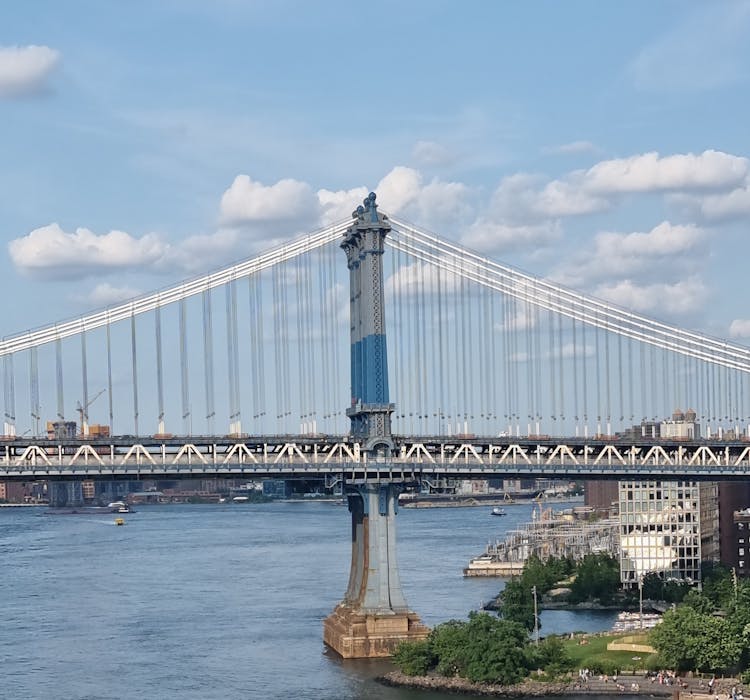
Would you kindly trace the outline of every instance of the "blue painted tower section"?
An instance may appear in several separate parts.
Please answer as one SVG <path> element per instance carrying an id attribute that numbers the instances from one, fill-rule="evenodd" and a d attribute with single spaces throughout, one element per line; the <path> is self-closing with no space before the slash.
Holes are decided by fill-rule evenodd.
<path id="1" fill-rule="evenodd" d="M 341 246 L 346 252 L 350 278 L 351 360 L 351 405 L 347 411 L 352 427 L 352 435 L 360 440 L 364 449 L 388 455 L 392 447 L 390 418 L 395 406 L 389 402 L 388 371 L 385 326 L 382 259 L 384 248 L 384 239 L 392 227 L 386 216 L 378 212 L 374 193 L 370 193 L 352 215 L 354 223 L 346 232 Z"/>

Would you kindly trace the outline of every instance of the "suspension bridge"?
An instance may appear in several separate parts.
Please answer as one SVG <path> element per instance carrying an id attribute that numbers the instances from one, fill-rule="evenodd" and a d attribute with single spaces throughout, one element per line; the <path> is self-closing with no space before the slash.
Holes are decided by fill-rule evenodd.
<path id="1" fill-rule="evenodd" d="M 473 478 L 514 475 L 683 480 L 747 478 L 750 455 L 747 383 L 750 349 L 650 319 L 503 265 L 409 224 L 379 212 L 372 192 L 346 222 L 338 223 L 236 265 L 88 315 L 3 339 L 4 434 L 0 449 L 0 478 L 56 480 L 217 476 L 314 476 L 343 484 L 351 513 L 352 553 L 349 582 L 343 600 L 323 622 L 323 641 L 344 657 L 389 656 L 401 640 L 424 638 L 428 631 L 404 600 L 397 567 L 395 518 L 403 486 L 442 476 Z M 90 413 L 106 391 L 108 403 L 103 423 L 94 423 Z M 347 285 L 333 256 L 343 247 L 350 277 Z M 57 409 L 41 435 L 42 406 Z M 81 425 L 66 419 L 71 392 Z M 28 393 L 15 391 L 23 373 L 28 376 Z M 688 409 L 664 421 L 676 405 Z M 389 402 L 392 385 L 399 404 Z"/>
<path id="2" fill-rule="evenodd" d="M 389 218 L 382 258 L 385 328 L 381 338 L 390 360 L 386 380 L 397 400 L 391 413 L 393 449 L 385 465 L 373 459 L 351 434 L 348 414 L 360 398 L 349 390 L 366 369 L 350 346 L 346 272 L 339 247 L 352 221 L 342 221 L 234 265 L 86 315 L 5 337 L 0 343 L 3 366 L 4 435 L 0 436 L 0 479 L 279 475 L 363 478 L 390 470 L 421 476 L 485 477 L 489 475 L 600 477 L 682 475 L 694 478 L 743 478 L 750 463 L 750 397 L 747 384 L 750 348 L 663 323 L 511 268 L 397 218 Z M 660 436 L 650 426 L 670 417 L 675 408 L 693 409 L 696 431 L 679 439 Z"/>

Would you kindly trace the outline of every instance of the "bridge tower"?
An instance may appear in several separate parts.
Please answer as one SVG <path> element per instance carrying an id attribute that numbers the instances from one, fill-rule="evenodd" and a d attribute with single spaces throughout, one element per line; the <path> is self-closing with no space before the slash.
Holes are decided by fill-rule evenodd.
<path id="1" fill-rule="evenodd" d="M 348 505 L 352 520 L 352 550 L 349 582 L 344 599 L 324 621 L 324 642 L 345 658 L 390 657 L 400 641 L 422 639 L 429 633 L 415 613 L 409 610 L 401 588 L 396 557 L 396 517 L 398 506 L 399 483 L 363 478 L 360 482 L 347 484 Z M 382 260 L 385 238 L 391 227 L 387 217 L 377 211 L 375 192 L 370 194 L 353 214 L 354 223 L 346 232 L 341 246 L 345 252 L 350 273 L 351 375 L 352 399 L 346 414 L 350 417 L 352 436 L 359 441 L 368 462 L 388 462 L 394 446 L 391 434 L 391 415 L 395 407 L 389 400 L 385 326 Z"/>

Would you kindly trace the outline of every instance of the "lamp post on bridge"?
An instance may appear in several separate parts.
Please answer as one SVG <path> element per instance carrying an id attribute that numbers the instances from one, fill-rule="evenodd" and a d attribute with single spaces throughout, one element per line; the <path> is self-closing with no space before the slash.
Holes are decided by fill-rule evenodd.
<path id="1" fill-rule="evenodd" d="M 424 639 L 429 631 L 406 605 L 399 579 L 396 552 L 396 517 L 400 484 L 378 478 L 368 478 L 366 473 L 356 481 L 345 484 L 352 523 L 352 552 L 349 582 L 344 599 L 324 621 L 324 642 L 345 658 L 383 657 L 392 655 L 400 641 Z M 374 192 L 352 214 L 355 223 L 346 231 L 341 247 L 345 250 L 350 276 L 351 387 L 351 405 L 345 412 L 350 419 L 352 439 L 359 442 L 367 462 L 388 462 L 394 448 L 391 430 L 391 415 L 396 408 L 389 400 L 385 327 L 382 258 L 385 238 L 391 227 L 387 217 L 377 212 Z"/>

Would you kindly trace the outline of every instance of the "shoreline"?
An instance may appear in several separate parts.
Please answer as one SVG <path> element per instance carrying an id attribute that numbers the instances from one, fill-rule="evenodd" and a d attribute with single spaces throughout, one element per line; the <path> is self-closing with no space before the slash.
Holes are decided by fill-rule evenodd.
<path id="1" fill-rule="evenodd" d="M 679 699 L 681 695 L 692 700 L 713 700 L 714 696 L 701 688 L 697 687 L 698 679 L 691 679 L 686 687 L 656 684 L 642 675 L 623 675 L 618 678 L 619 684 L 612 681 L 593 679 L 583 685 L 575 680 L 542 682 L 527 678 L 520 683 L 508 686 L 478 683 L 457 677 L 449 678 L 435 675 L 421 676 L 409 676 L 399 671 L 395 670 L 375 679 L 380 683 L 387 686 L 458 694 L 469 696 L 502 697 L 512 698 L 529 697 L 563 697 L 576 698 L 582 695 L 601 696 L 611 695 L 620 697 L 633 698 L 651 697 Z M 732 685 L 741 685 L 736 680 L 724 679 L 715 687 L 715 693 L 724 696 Z"/>

